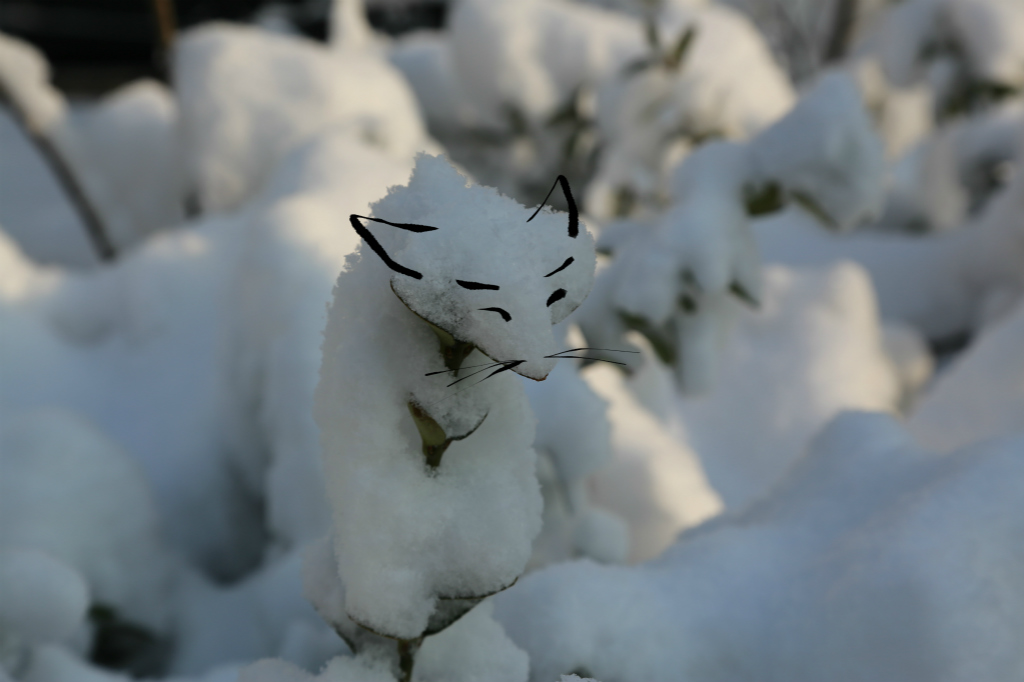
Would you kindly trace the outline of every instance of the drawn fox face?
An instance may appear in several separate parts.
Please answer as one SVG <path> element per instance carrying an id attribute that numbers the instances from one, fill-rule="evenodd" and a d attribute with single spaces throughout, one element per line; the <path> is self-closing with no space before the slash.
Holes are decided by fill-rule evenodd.
<path id="1" fill-rule="evenodd" d="M 551 328 L 578 307 L 592 288 L 596 260 L 593 237 L 579 222 L 576 206 L 564 176 L 556 180 L 569 206 L 569 215 L 530 210 L 492 188 L 473 185 L 443 158 L 420 154 L 408 186 L 391 188 L 388 195 L 372 207 L 373 217 L 350 216 L 351 225 L 392 271 L 391 288 L 411 311 L 461 342 L 470 343 L 496 362 L 518 363 L 509 369 L 534 380 L 544 380 L 557 361 L 549 356 L 559 351 Z"/>

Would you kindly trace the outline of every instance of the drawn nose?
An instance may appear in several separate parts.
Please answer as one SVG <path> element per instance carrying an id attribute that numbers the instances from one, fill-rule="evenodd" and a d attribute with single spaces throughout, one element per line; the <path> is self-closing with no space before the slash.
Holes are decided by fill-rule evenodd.
<path id="1" fill-rule="evenodd" d="M 556 359 L 542 357 L 529 360 L 513 368 L 513 371 L 527 378 L 537 381 L 543 381 L 553 369 L 557 361 Z"/>

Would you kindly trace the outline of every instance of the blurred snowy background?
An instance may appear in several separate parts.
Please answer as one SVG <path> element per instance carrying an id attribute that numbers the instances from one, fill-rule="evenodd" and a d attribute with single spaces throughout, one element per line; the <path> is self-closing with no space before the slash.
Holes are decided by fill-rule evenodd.
<path id="1" fill-rule="evenodd" d="M 0 14 L 0 682 L 112 682 L 135 678 L 200 682 L 388 681 L 392 672 L 357 658 L 312 607 L 321 585 L 311 566 L 330 523 L 312 403 L 331 288 L 359 240 L 346 221 L 408 179 L 417 152 L 444 153 L 474 179 L 535 207 L 560 172 L 568 177 L 602 254 L 591 298 L 564 324 L 567 340 L 642 352 L 630 368 L 562 363 L 547 381 L 526 386 L 536 415 L 544 521 L 526 577 L 423 646 L 413 678 L 422 681 L 551 682 L 571 673 L 606 681 L 1024 680 L 1024 173 L 1015 173 L 1024 137 L 1024 2 L 1007 0 L 322 0 L 286 3 L 3 0 Z"/>

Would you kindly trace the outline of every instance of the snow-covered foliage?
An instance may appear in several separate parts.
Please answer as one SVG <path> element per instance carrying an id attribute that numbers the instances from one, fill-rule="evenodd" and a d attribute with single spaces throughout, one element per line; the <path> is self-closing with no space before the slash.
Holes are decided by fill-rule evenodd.
<path id="1" fill-rule="evenodd" d="M 847 229 L 881 211 L 883 155 L 852 78 L 834 73 L 823 78 L 787 115 L 747 143 L 713 142 L 700 147 L 678 166 L 673 179 L 673 202 L 663 214 L 643 221 L 623 221 L 610 226 L 598 246 L 613 254 L 612 264 L 604 271 L 591 303 L 581 312 L 580 325 L 589 342 L 601 347 L 622 346 L 624 333 L 631 328 L 647 336 L 664 362 L 675 366 L 680 384 L 689 391 L 709 391 L 717 374 L 718 352 L 727 330 L 731 294 L 756 307 L 760 298 L 757 250 L 748 215 L 776 209 L 788 200 L 797 203 L 828 226 Z"/>
<path id="2" fill-rule="evenodd" d="M 169 84 L 138 80 L 92 101 L 64 97 L 35 47 L 0 34 L 0 674 L 3 682 L 539 682 L 597 680 L 990 680 L 1021 678 L 1020 485 L 1024 410 L 1024 172 L 1024 11 L 1016 0 L 830 0 L 663 0 L 464 0 L 451 4 L 443 29 L 386 37 L 369 28 L 361 1 L 302 4 L 335 8 L 324 44 L 298 36 L 282 8 L 263 10 L 253 26 L 210 24 L 178 34 Z M 113 259 L 93 251 L 83 197 L 113 245 Z M 768 54 L 783 55 L 795 86 Z M 787 52 L 786 30 L 805 41 Z M 836 11 L 856 8 L 845 28 Z"/>
<path id="3" fill-rule="evenodd" d="M 894 6 L 878 31 L 876 49 L 888 78 L 897 85 L 906 85 L 924 79 L 935 92 L 936 113 L 945 116 L 971 110 L 1020 91 L 1024 84 L 1024 7 L 1013 0 L 915 0 Z"/>

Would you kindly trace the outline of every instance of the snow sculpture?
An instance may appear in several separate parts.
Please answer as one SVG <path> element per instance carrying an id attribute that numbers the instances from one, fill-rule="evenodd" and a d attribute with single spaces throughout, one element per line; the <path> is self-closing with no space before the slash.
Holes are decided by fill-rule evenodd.
<path id="1" fill-rule="evenodd" d="M 541 522 L 541 498 L 535 474 L 534 423 L 521 382 L 508 371 L 542 381 L 566 352 L 559 347 L 551 328 L 576 308 L 590 291 L 596 261 L 593 238 L 581 224 L 565 177 L 556 182 L 569 206 L 569 216 L 536 210 L 533 214 L 493 189 L 473 186 L 442 158 L 420 155 L 408 186 L 395 188 L 373 207 L 373 217 L 351 216 L 351 224 L 365 241 L 339 277 L 325 333 L 323 362 L 314 413 L 321 431 L 328 496 L 333 508 L 334 551 L 340 585 L 311 591 L 317 608 L 356 649 L 374 639 L 367 630 L 399 641 L 400 673 L 408 678 L 412 658 L 423 637 L 443 630 L 485 597 L 512 585 L 525 566 Z"/>

